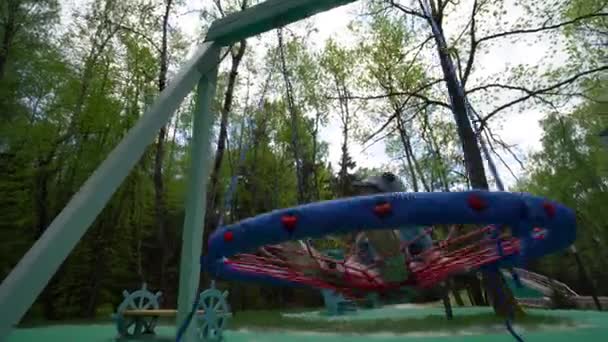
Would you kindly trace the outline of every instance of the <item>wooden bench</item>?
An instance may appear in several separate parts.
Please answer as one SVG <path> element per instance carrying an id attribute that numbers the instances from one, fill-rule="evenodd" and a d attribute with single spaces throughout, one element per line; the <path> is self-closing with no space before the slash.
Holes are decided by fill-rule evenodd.
<path id="1" fill-rule="evenodd" d="M 168 318 L 177 316 L 178 311 L 174 309 L 160 309 L 160 292 L 154 293 L 150 292 L 144 284 L 140 289 L 131 293 L 123 291 L 124 300 L 118 307 L 112 318 L 116 325 L 117 330 L 121 338 L 138 338 L 144 335 L 153 335 L 157 321 L 161 317 Z M 202 292 L 199 296 L 198 309 L 196 313 L 197 318 L 189 323 L 196 326 L 198 338 L 204 341 L 216 338 L 221 335 L 231 314 L 226 299 L 229 293 L 220 291 L 213 287 Z"/>
<path id="2" fill-rule="evenodd" d="M 155 309 L 151 310 L 147 309 L 145 310 L 127 310 L 122 313 L 123 316 L 140 317 L 175 317 L 177 314 L 177 310 L 173 309 Z M 198 310 L 197 313 L 199 315 L 203 315 L 205 310 Z M 218 311 L 218 313 L 222 313 L 222 311 Z"/>

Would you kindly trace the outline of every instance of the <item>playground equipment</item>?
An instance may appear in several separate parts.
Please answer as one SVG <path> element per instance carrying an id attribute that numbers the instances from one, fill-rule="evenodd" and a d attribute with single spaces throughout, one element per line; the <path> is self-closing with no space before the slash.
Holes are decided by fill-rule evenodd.
<path id="1" fill-rule="evenodd" d="M 491 267 L 509 267 L 523 264 L 529 258 L 535 258 L 567 248 L 575 239 L 575 215 L 570 209 L 545 199 L 525 194 L 474 191 L 458 193 L 401 193 L 383 194 L 316 203 L 276 211 L 245 220 L 217 230 L 209 238 L 208 255 L 203 258 L 203 269 L 216 277 L 230 280 L 263 282 L 280 285 L 303 286 L 331 290 L 342 294 L 347 298 L 356 298 L 365 293 L 391 291 L 406 286 L 429 288 L 453 275 Z M 438 253 L 438 257 L 427 264 L 412 267 L 413 277 L 398 282 L 388 281 L 370 269 L 323 256 L 313 251 L 307 251 L 312 258 L 319 261 L 317 269 L 311 271 L 296 263 L 292 263 L 270 256 L 261 256 L 249 252 L 263 246 L 276 255 L 283 251 L 276 244 L 287 241 L 319 237 L 330 234 L 346 233 L 357 230 L 378 230 L 415 225 L 451 224 L 452 223 L 490 225 L 484 228 L 435 247 L 425 253 Z M 452 249 L 459 243 L 472 238 L 483 243 L 465 244 Z M 504 226 L 510 227 L 510 234 L 495 233 Z M 294 256 L 303 257 L 305 250 Z"/>
<path id="2" fill-rule="evenodd" d="M 142 288 L 131 293 L 125 290 L 123 293 L 124 299 L 112 317 L 121 338 L 139 338 L 145 335 L 154 335 L 157 321 L 160 317 L 175 317 L 178 310 L 159 309 L 162 292 L 151 293 L 144 282 Z M 231 315 L 227 301 L 228 291 L 222 292 L 212 287 L 201 292 L 196 307 L 195 315 L 196 336 L 198 341 L 205 342 L 216 342 L 222 340 L 223 332 Z"/>
<path id="3" fill-rule="evenodd" d="M 5 309 L 0 319 L 0 340 L 4 340 L 24 315 L 132 169 L 186 96 L 197 84 L 197 108 L 193 116 L 192 154 L 181 254 L 177 322 L 184 327 L 195 299 L 200 277 L 198 262 L 202 250 L 203 220 L 205 213 L 206 182 L 210 169 L 208 153 L 212 139 L 213 115 L 210 110 L 215 91 L 221 48 L 241 40 L 354 1 L 350 0 L 268 0 L 246 10 L 215 21 L 209 28 L 205 42 L 175 76 L 158 98 L 84 184 L 0 285 L 0 307 Z M 404 194 L 318 204 L 275 212 L 220 229 L 211 238 L 209 255 L 203 259 L 203 268 L 218 276 L 236 279 L 261 280 L 277 283 L 337 288 L 330 284 L 280 266 L 260 268 L 271 264 L 245 262 L 226 258 L 262 245 L 350 230 L 357 226 L 373 229 L 388 228 L 405 224 L 440 224 L 455 221 L 462 223 L 509 225 L 514 235 L 501 254 L 502 241 L 496 240 L 498 253 L 476 254 L 485 261 L 477 266 L 518 263 L 519 256 L 536 257 L 568 246 L 574 239 L 574 215 L 564 207 L 531 196 L 502 193 L 464 193 L 416 195 L 415 206 L 408 206 Z M 443 264 L 440 272 L 431 272 L 419 280 L 431 283 L 453 271 L 468 267 L 461 264 Z M 379 286 L 360 270 L 358 275 L 350 274 L 353 279 L 373 288 Z M 542 227 L 548 230 L 545 240 L 532 238 L 532 227 Z M 191 325 L 184 336 L 186 341 L 195 341 L 197 332 Z M 262 228 L 259 232 L 252 231 L 251 227 Z M 375 203 L 384 198 L 387 203 Z"/>
<path id="4" fill-rule="evenodd" d="M 563 283 L 540 274 L 519 268 L 514 268 L 513 270 L 519 277 L 521 283 L 526 287 L 538 293 L 539 295 L 549 297 L 553 296 L 556 290 L 566 297 L 577 297 L 579 295 L 567 285 Z"/>
<path id="5" fill-rule="evenodd" d="M 123 300 L 117 308 L 116 313 L 112 315 L 118 331 L 121 336 L 126 337 L 137 337 L 146 334 L 153 334 L 156 324 L 158 316 L 151 313 L 158 313 L 160 305 L 159 301 L 162 294 L 161 292 L 153 293 L 148 290 L 145 282 L 140 289 L 130 293 L 127 290 L 123 291 Z"/>
<path id="6" fill-rule="evenodd" d="M 335 316 L 336 315 L 340 315 L 357 311 L 357 307 L 356 303 L 351 300 L 345 299 L 344 296 L 330 289 L 321 289 L 325 305 L 326 311 L 329 315 Z"/>
<path id="7" fill-rule="evenodd" d="M 590 296 L 581 296 L 567 285 L 559 281 L 534 272 L 519 268 L 513 268 L 513 272 L 517 274 L 520 280 L 521 287 L 507 280 L 516 298 L 522 305 L 535 308 L 555 308 L 557 303 L 553 303 L 556 294 L 563 298 L 572 307 L 584 310 L 597 309 L 596 299 L 600 302 L 602 307 L 608 306 L 608 297 L 601 297 L 593 298 Z M 506 270 L 502 274 L 507 275 Z"/>

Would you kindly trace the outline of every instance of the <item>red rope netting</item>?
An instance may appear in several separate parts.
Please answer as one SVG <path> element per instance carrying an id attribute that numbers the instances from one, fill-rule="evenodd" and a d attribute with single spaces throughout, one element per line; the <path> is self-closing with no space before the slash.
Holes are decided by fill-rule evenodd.
<path id="1" fill-rule="evenodd" d="M 382 292 L 393 290 L 405 285 L 428 288 L 454 275 L 466 273 L 495 262 L 504 257 L 517 253 L 520 247 L 519 240 L 504 234 L 496 239 L 489 236 L 493 227 L 488 226 L 451 239 L 435 242 L 432 247 L 413 257 L 407 253 L 407 247 L 429 231 L 402 245 L 400 253 L 392 256 L 403 256 L 403 267 L 407 269 L 409 276 L 401 281 L 388 281 L 383 278 L 380 270 L 386 259 L 377 259 L 371 263 L 364 264 L 360 262 L 355 249 L 351 250 L 344 260 L 338 260 L 328 257 L 305 245 L 301 246 L 294 242 L 289 245 L 274 245 L 264 246 L 254 253 L 244 253 L 236 255 L 226 261 L 237 271 L 258 274 L 317 288 L 332 289 L 349 297 L 355 297 L 369 291 Z M 497 251 L 500 243 L 502 250 L 502 255 Z"/>

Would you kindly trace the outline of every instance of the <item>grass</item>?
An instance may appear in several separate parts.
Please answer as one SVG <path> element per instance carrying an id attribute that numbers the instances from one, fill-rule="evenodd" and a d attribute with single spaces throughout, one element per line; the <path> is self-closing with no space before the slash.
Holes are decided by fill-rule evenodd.
<path id="1" fill-rule="evenodd" d="M 419 318 L 403 318 L 389 319 L 340 321 L 306 320 L 282 316 L 278 311 L 246 311 L 237 313 L 230 322 L 230 329 L 269 330 L 291 330 L 342 333 L 353 333 L 358 334 L 380 332 L 405 333 L 427 331 L 453 331 L 471 328 L 490 329 L 497 326 L 504 327 L 504 320 L 491 313 L 455 316 L 453 320 L 448 321 L 443 315 L 431 315 Z M 537 328 L 542 325 L 574 325 L 573 321 L 563 318 L 546 316 L 535 314 L 528 314 L 525 318 L 519 319 L 515 324 L 531 329 Z"/>

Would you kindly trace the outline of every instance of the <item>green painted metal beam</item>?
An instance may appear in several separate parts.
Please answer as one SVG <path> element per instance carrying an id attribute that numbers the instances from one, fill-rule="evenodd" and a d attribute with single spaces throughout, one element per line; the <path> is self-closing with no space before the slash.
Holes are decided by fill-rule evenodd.
<path id="1" fill-rule="evenodd" d="M 240 12 L 234 13 L 216 21 L 212 24 L 207 33 L 207 40 L 216 42 L 223 45 L 228 45 L 240 40 L 286 25 L 311 16 L 315 14 L 335 8 L 355 1 L 356 0 L 268 0 L 264 2 Z"/>
<path id="2" fill-rule="evenodd" d="M 119 186 L 143 154 L 147 146 L 153 142 L 160 128 L 167 123 L 184 98 L 194 87 L 203 75 L 214 69 L 219 47 L 211 41 L 204 44 L 184 66 L 149 109 L 72 198 L 67 205 L 25 255 L 0 286 L 0 341 L 6 339 L 13 326 L 17 324 L 57 270 L 91 225 Z"/>
<path id="3" fill-rule="evenodd" d="M 201 78 L 198 85 L 197 94 L 197 109 L 193 118 L 193 129 L 191 149 L 191 162 L 189 174 L 189 185 L 187 197 L 186 208 L 182 239 L 178 304 L 177 327 L 181 327 L 187 317 L 198 294 L 201 267 L 200 262 L 200 257 L 203 252 L 203 245 L 204 219 L 206 208 L 206 200 L 207 186 L 212 158 L 208 157 L 211 150 L 212 130 L 214 115 L 209 111 L 216 91 L 217 69 L 216 67 Z M 188 326 L 183 341 L 187 342 L 195 341 L 195 321 Z M 219 55 L 216 53 L 215 60 L 219 61 Z"/>

